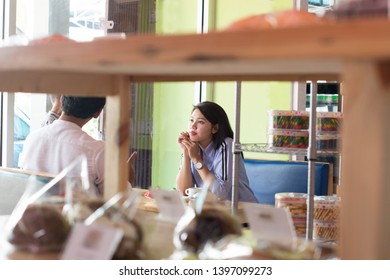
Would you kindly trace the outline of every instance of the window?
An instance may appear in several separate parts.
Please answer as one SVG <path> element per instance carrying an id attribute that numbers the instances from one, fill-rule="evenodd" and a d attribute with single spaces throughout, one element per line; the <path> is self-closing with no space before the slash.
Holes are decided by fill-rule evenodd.
<path id="1" fill-rule="evenodd" d="M 141 32 L 154 32 L 154 22 L 155 0 L 149 0 L 143 1 L 89 0 L 17 0 L 9 11 L 10 29 L 7 34 L 16 42 L 24 42 L 56 33 L 64 35 L 77 41 L 89 41 L 107 34 L 120 32 L 129 34 Z M 7 109 L 2 113 L 3 119 L 2 123 L 7 125 L 0 127 L 4 133 L 2 139 L 2 150 L 6 156 L 1 161 L 1 166 L 17 167 L 19 156 L 22 151 L 25 139 L 30 132 L 40 127 L 42 119 L 51 107 L 50 94 L 5 93 L 2 108 Z M 131 91 L 132 95 L 132 112 L 130 129 L 132 137 L 131 141 L 132 145 L 131 150 L 138 150 L 136 165 L 138 171 L 136 177 L 136 186 L 145 188 L 151 186 L 151 166 L 153 91 L 153 84 L 134 84 Z M 104 135 L 104 128 L 103 121 L 99 122 L 94 119 L 82 128 L 93 137 L 98 138 Z M 145 15 L 141 19 L 141 12 Z"/>

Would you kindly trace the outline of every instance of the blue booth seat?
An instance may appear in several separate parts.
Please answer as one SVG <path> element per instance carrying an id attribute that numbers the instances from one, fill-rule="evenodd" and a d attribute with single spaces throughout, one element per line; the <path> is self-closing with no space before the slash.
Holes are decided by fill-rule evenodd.
<path id="1" fill-rule="evenodd" d="M 39 186 L 43 187 L 43 186 L 51 181 L 54 177 L 54 175 L 44 174 L 38 174 L 24 170 L 17 169 L 11 168 L 0 167 L 0 215 L 10 215 L 25 191 L 29 181 L 30 175 L 36 175 L 36 179 L 35 183 Z"/>
<path id="2" fill-rule="evenodd" d="M 286 192 L 307 193 L 308 177 L 308 162 L 300 161 L 255 160 L 253 159 L 245 159 L 244 162 L 249 180 L 250 186 L 259 202 L 263 204 L 275 205 L 275 193 Z M 333 193 L 333 185 L 332 180 L 329 180 L 330 170 L 332 170 L 329 163 L 321 163 L 316 163 L 315 184 L 315 195 L 328 195 Z"/>

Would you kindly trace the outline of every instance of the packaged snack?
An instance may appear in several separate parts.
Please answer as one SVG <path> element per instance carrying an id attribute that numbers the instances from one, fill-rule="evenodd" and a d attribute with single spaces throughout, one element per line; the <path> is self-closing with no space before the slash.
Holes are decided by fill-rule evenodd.
<path id="1" fill-rule="evenodd" d="M 115 251 L 113 258 L 118 260 L 133 259 L 142 259 L 142 254 L 141 247 L 144 237 L 142 227 L 135 219 L 136 205 L 139 194 L 138 192 L 129 190 L 118 194 L 113 197 L 86 219 L 84 223 L 87 225 L 97 224 L 109 227 L 114 227 L 123 230 L 123 237 Z"/>
<path id="2" fill-rule="evenodd" d="M 307 206 L 307 194 L 303 193 L 275 193 L 275 207 L 281 208 L 284 207 L 288 208 L 291 214 L 296 232 L 297 236 L 302 237 L 306 236 L 306 228 Z"/>
<path id="3" fill-rule="evenodd" d="M 42 203 L 30 203 L 24 210 L 21 216 L 8 235 L 8 242 L 13 245 L 18 249 L 27 250 L 34 252 L 47 251 L 57 251 L 61 250 L 66 240 L 71 228 L 71 226 L 67 219 L 63 216 L 60 210 L 55 206 Z"/>
<path id="4" fill-rule="evenodd" d="M 275 148 L 306 148 L 308 147 L 309 137 L 309 133 L 308 131 L 300 130 L 299 131 L 289 130 L 283 129 L 285 130 L 277 129 L 270 129 L 268 132 L 268 141 L 271 146 Z"/>
<path id="5" fill-rule="evenodd" d="M 51 181 L 43 187 L 36 183 L 34 176 L 30 180 L 25 192 L 12 213 L 6 226 L 7 236 L 7 241 L 17 249 L 26 250 L 34 252 L 51 251 L 61 251 L 73 224 L 76 218 L 76 210 L 74 206 L 76 203 L 80 203 L 80 198 L 86 199 L 95 197 L 89 192 L 88 172 L 84 169 L 86 166 L 86 158 L 82 155 Z"/>
<path id="6" fill-rule="evenodd" d="M 320 150 L 337 151 L 339 147 L 339 136 L 335 134 L 320 134 L 316 136 L 316 145 L 318 150 Z"/>
<path id="7" fill-rule="evenodd" d="M 313 215 L 314 219 L 313 232 L 313 239 L 330 240 L 334 240 L 337 238 L 339 226 L 340 202 L 340 198 L 336 196 L 314 196 L 314 211 Z"/>
<path id="8" fill-rule="evenodd" d="M 331 222 L 337 222 L 339 217 L 340 211 L 340 199 L 336 196 L 315 196 L 314 199 L 314 219 L 317 220 Z"/>
<path id="9" fill-rule="evenodd" d="M 271 110 L 268 112 L 269 124 L 269 128 L 276 129 L 290 129 L 303 130 L 309 128 L 309 112 L 305 111 Z"/>
<path id="10" fill-rule="evenodd" d="M 186 213 L 180 220 L 175 228 L 174 237 L 174 243 L 177 249 L 197 253 L 201 250 L 207 242 L 215 242 L 229 235 L 235 235 L 240 236 L 242 232 L 241 226 L 236 216 L 234 216 L 223 207 L 216 205 L 209 205 L 203 208 L 200 213 L 196 213 L 192 208 L 188 208 Z"/>
<path id="11" fill-rule="evenodd" d="M 314 221 L 313 230 L 313 239 L 320 240 L 335 240 L 338 238 L 339 228 L 337 224 L 332 222 L 331 222 Z"/>
<path id="12" fill-rule="evenodd" d="M 328 133 L 330 132 L 335 133 L 339 132 L 342 122 L 343 113 L 339 112 L 317 112 L 317 122 L 316 126 L 318 134 L 324 133 Z"/>
<path id="13" fill-rule="evenodd" d="M 289 208 L 290 211 L 293 219 L 296 218 L 305 218 L 306 216 L 307 204 L 307 194 L 303 193 L 276 193 L 275 196 L 275 207 L 276 207 L 280 208 L 285 207 Z"/>

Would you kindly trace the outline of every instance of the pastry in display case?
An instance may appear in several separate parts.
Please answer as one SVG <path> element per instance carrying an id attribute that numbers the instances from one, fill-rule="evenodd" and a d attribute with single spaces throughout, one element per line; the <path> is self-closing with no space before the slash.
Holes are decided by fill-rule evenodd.
<path id="1" fill-rule="evenodd" d="M 132 259 L 143 259 L 143 254 L 141 246 L 144 238 L 143 230 L 140 222 L 135 219 L 135 213 L 136 209 L 135 207 L 139 194 L 130 190 L 124 192 L 118 193 L 99 208 L 90 216 L 84 222 L 85 225 L 98 225 L 115 228 L 120 230 L 123 232 L 123 236 L 113 255 L 113 259 L 121 260 Z"/>
<path id="2" fill-rule="evenodd" d="M 225 208 L 218 205 L 208 205 L 202 209 L 200 213 L 197 213 L 190 207 L 178 223 L 175 229 L 174 238 L 174 243 L 177 249 L 182 250 L 186 250 L 197 254 L 204 246 L 207 242 L 216 242 L 224 237 L 231 235 L 239 236 L 242 235 L 242 228 L 238 219 L 234 216 Z"/>
<path id="3" fill-rule="evenodd" d="M 82 221 L 94 212 L 96 208 L 103 204 L 103 199 L 99 197 L 89 183 L 85 157 L 81 156 L 43 187 L 37 181 L 36 176 L 31 176 L 25 191 L 12 213 L 6 226 L 7 241 L 17 249 L 34 252 L 62 251 L 64 245 L 74 223 Z"/>

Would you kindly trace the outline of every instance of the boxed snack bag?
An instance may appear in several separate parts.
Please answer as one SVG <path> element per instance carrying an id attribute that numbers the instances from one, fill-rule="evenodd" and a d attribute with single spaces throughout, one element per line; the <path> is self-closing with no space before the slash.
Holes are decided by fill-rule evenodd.
<path id="1" fill-rule="evenodd" d="M 270 110 L 268 113 L 269 129 L 287 129 L 304 130 L 309 128 L 309 112 L 307 111 L 280 110 L 279 110 Z"/>
<path id="2" fill-rule="evenodd" d="M 99 208 L 84 221 L 84 225 L 97 225 L 116 228 L 123 231 L 123 236 L 113 255 L 113 259 L 143 259 L 143 253 L 141 247 L 144 237 L 143 230 L 139 222 L 135 220 L 136 207 L 135 206 L 140 193 L 130 190 L 123 192 L 117 194 Z"/>
<path id="3" fill-rule="evenodd" d="M 339 112 L 317 112 L 317 117 L 316 128 L 318 133 L 321 134 L 338 133 L 340 129 L 342 123 L 343 113 Z"/>
<path id="4" fill-rule="evenodd" d="M 309 132 L 306 130 L 300 130 L 276 129 L 268 129 L 268 142 L 271 147 L 276 148 L 307 148 L 309 143 Z"/>
<path id="5" fill-rule="evenodd" d="M 228 210 L 216 201 L 206 201 L 208 192 L 207 188 L 204 188 L 197 199 L 195 207 L 188 207 L 185 213 L 176 225 L 174 232 L 173 242 L 177 250 L 176 252 L 187 252 L 195 255 L 201 251 L 207 242 L 216 242 L 225 236 L 232 235 L 241 236 L 242 232 L 241 225 L 237 216 L 233 216 Z"/>
<path id="6" fill-rule="evenodd" d="M 96 195 L 90 187 L 88 179 L 88 172 L 86 168 L 86 158 L 82 155 L 51 181 L 41 188 L 34 177 L 31 177 L 25 192 L 16 206 L 10 217 L 6 226 L 6 237 L 8 242 L 18 249 L 35 252 L 50 251 L 57 251 L 61 250 L 76 219 L 86 218 L 87 214 L 82 217 L 77 210 L 76 204 L 80 204 L 84 201 L 98 200 Z M 90 209 L 90 214 L 94 211 Z"/>

